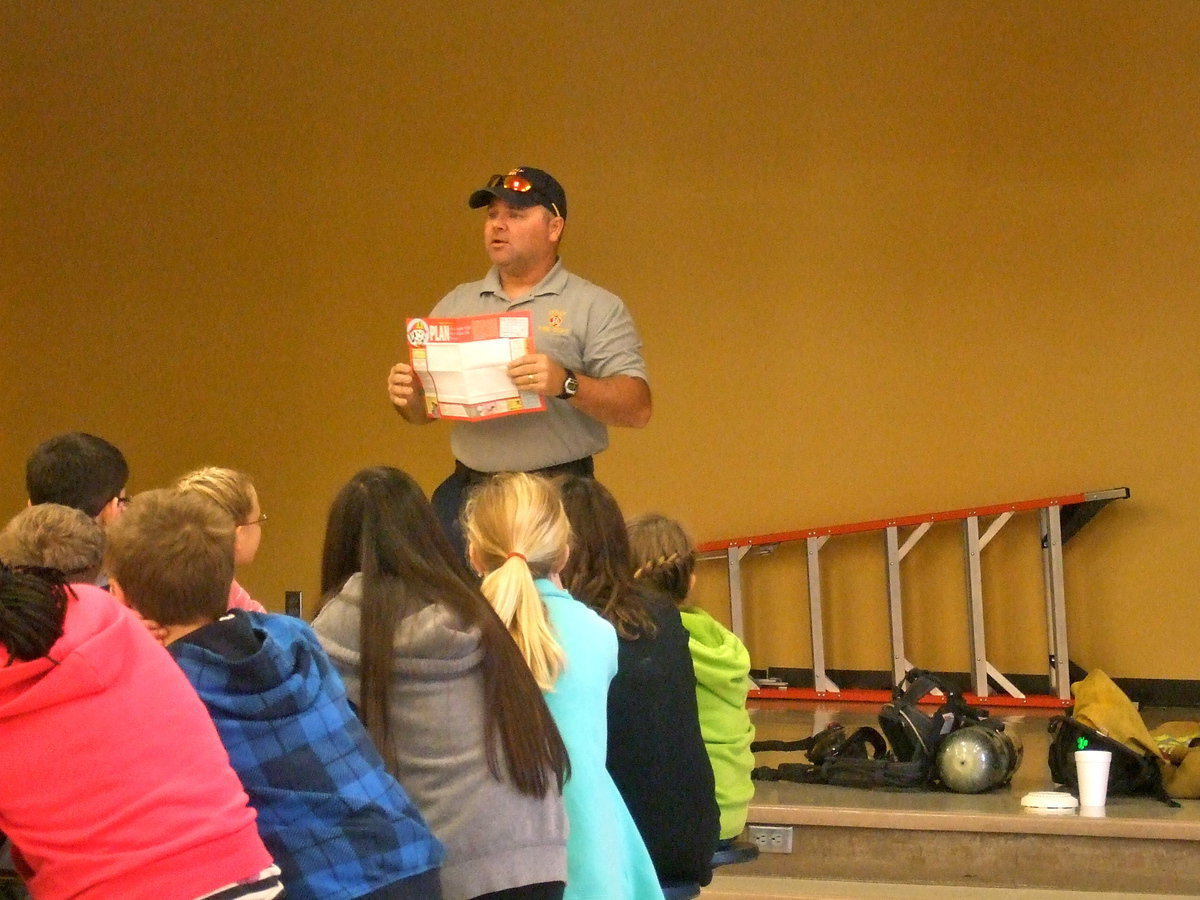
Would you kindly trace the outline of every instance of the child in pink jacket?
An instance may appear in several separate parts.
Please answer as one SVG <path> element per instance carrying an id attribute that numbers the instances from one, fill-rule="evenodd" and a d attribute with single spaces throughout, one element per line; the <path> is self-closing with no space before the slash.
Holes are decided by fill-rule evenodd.
<path id="1" fill-rule="evenodd" d="M 137 619 L 108 593 L 91 585 L 64 585 L 46 570 L 12 569 L 0 563 L 0 773 L 0 829 L 12 842 L 15 864 L 36 900 L 198 900 L 220 893 L 221 898 L 271 899 L 283 896 L 278 871 L 258 835 L 255 815 L 205 708 L 179 668 Z"/>

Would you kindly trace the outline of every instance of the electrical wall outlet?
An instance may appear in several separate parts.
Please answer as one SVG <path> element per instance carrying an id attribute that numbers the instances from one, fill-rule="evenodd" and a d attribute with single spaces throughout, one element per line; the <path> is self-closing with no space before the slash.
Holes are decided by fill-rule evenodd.
<path id="1" fill-rule="evenodd" d="M 794 826 L 752 825 L 748 825 L 748 838 L 763 853 L 792 853 Z"/>

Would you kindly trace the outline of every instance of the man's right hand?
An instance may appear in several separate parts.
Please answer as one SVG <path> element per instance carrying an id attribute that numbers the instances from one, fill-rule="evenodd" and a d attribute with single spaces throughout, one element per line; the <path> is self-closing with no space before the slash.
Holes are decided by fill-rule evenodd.
<path id="1" fill-rule="evenodd" d="M 427 421 L 424 402 L 424 394 L 419 379 L 414 373 L 411 364 L 401 362 L 394 365 L 389 372 L 388 381 L 388 398 L 396 410 L 408 421 L 418 423 Z"/>

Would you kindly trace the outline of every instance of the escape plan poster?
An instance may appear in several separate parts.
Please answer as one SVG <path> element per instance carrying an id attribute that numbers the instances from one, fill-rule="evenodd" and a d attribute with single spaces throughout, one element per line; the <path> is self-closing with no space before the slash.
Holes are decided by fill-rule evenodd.
<path id="1" fill-rule="evenodd" d="M 544 399 L 535 392 L 520 391 L 508 376 L 507 367 L 511 360 L 534 351 L 531 312 L 521 312 L 454 318 L 413 318 L 407 320 L 406 329 L 411 363 L 424 389 L 426 410 L 430 416 L 458 420 L 475 421 L 545 409 Z"/>

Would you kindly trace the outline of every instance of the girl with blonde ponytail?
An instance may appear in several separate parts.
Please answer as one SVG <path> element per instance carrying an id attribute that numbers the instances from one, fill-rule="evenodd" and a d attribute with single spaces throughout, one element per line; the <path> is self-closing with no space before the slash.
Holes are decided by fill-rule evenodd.
<path id="1" fill-rule="evenodd" d="M 494 490 L 483 490 L 469 502 L 465 513 L 472 565 L 484 575 L 482 590 L 510 632 L 542 691 L 551 691 L 563 667 L 563 651 L 549 624 L 534 578 L 556 577 L 565 563 L 570 530 L 557 494 L 541 479 L 523 474 L 498 477 Z"/>
<path id="2" fill-rule="evenodd" d="M 562 793 L 569 822 L 566 900 L 660 900 L 663 896 L 649 853 L 605 765 L 607 749 L 607 692 L 617 669 L 617 639 L 613 627 L 563 589 L 560 574 L 569 556 L 570 527 L 557 490 L 547 479 L 523 473 L 500 474 L 474 491 L 463 513 L 470 563 L 483 578 L 481 589 L 508 628 L 540 686 L 568 751 L 572 770 Z"/>

